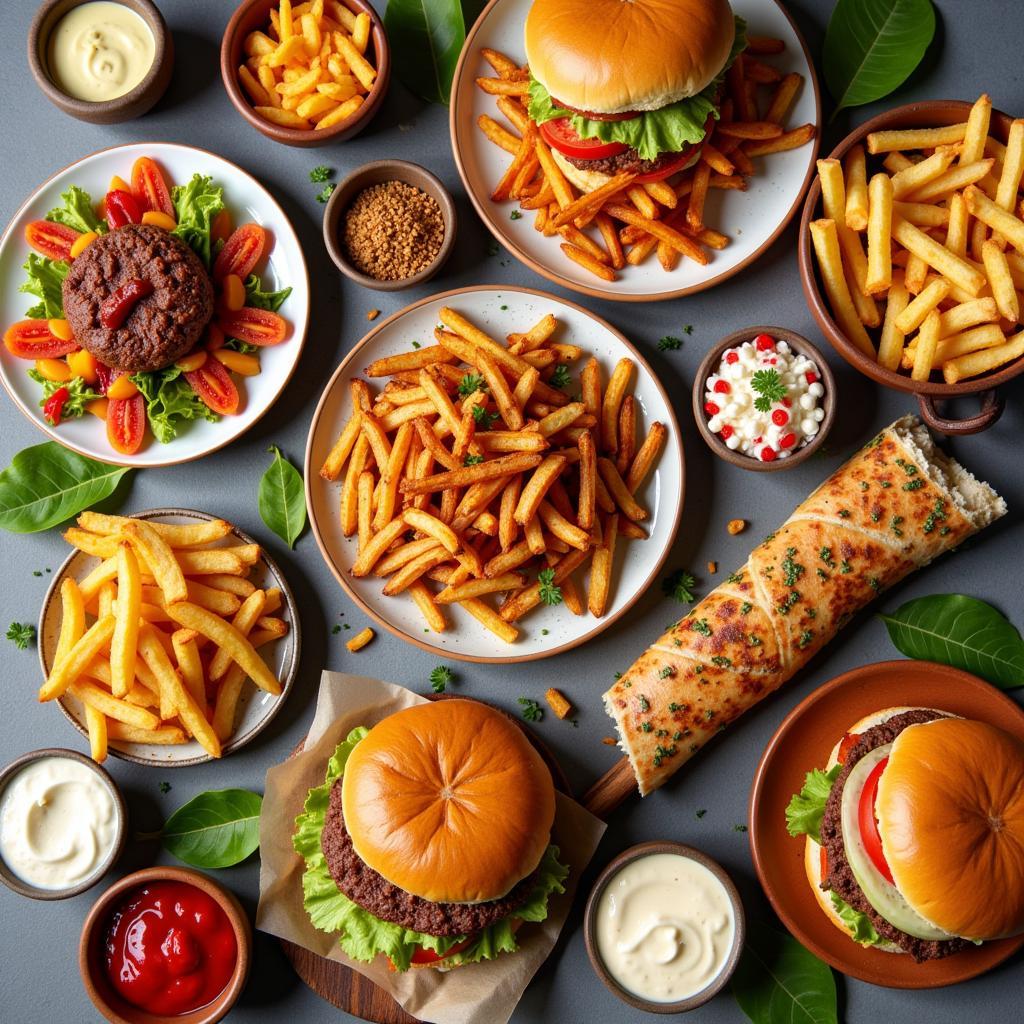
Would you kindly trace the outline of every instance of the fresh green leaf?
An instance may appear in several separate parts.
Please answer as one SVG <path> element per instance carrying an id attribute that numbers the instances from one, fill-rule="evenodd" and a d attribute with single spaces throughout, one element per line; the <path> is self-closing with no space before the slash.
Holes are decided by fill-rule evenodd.
<path id="1" fill-rule="evenodd" d="M 329 178 L 333 175 L 333 169 L 324 165 L 318 165 L 309 172 L 309 180 L 313 183 L 322 183 L 327 182 Z"/>
<path id="2" fill-rule="evenodd" d="M 778 372 L 772 368 L 755 371 L 751 380 L 751 387 L 759 396 L 754 403 L 756 409 L 763 413 L 769 412 L 773 404 L 782 401 L 787 395 L 787 388 Z"/>
<path id="3" fill-rule="evenodd" d="M 331 197 L 337 186 L 336 183 L 327 183 L 316 195 L 317 201 L 322 204 L 326 204 Z"/>
<path id="4" fill-rule="evenodd" d="M 662 590 L 665 595 L 680 603 L 687 603 L 691 604 L 696 600 L 692 589 L 697 585 L 694 577 L 682 570 L 676 570 L 662 581 Z"/>
<path id="5" fill-rule="evenodd" d="M 481 375 L 473 373 L 466 373 L 461 379 L 458 385 L 458 394 L 463 397 L 467 397 L 477 391 L 486 390 L 487 386 L 485 380 Z"/>
<path id="6" fill-rule="evenodd" d="M 682 348 L 683 342 L 680 338 L 667 335 L 658 340 L 658 347 L 659 351 L 674 351 Z"/>
<path id="7" fill-rule="evenodd" d="M 264 291 L 260 277 L 252 273 L 245 281 L 246 305 L 252 307 L 277 312 L 292 292 L 292 288 L 288 287 L 274 291 Z"/>
<path id="8" fill-rule="evenodd" d="M 785 812 L 788 833 L 793 836 L 808 835 L 816 842 L 820 842 L 820 826 L 824 814 L 826 801 L 833 785 L 841 770 L 841 765 L 837 765 L 827 772 L 819 769 L 814 769 L 806 774 L 805 781 L 800 791 L 792 796 Z"/>
<path id="9" fill-rule="evenodd" d="M 446 686 L 454 680 L 454 674 L 451 668 L 445 665 L 437 665 L 431 672 L 429 678 L 434 693 L 441 693 L 445 692 Z"/>
<path id="10" fill-rule="evenodd" d="M 176 214 L 177 225 L 173 233 L 177 235 L 193 249 L 207 268 L 211 262 L 211 222 L 224 207 L 223 188 L 214 185 L 212 177 L 196 173 L 187 185 L 172 187 L 172 201 Z"/>
<path id="11" fill-rule="evenodd" d="M 830 968 L 789 935 L 769 928 L 761 928 L 749 932 L 742 957 L 732 981 L 733 994 L 741 1010 L 755 1024 L 838 1024 L 836 989 L 834 976 Z"/>
<path id="12" fill-rule="evenodd" d="M 570 377 L 568 365 L 563 364 L 558 364 L 555 368 L 547 383 L 552 387 L 560 389 L 565 388 L 570 382 Z"/>
<path id="13" fill-rule="evenodd" d="M 161 833 L 163 845 L 173 856 L 194 867 L 206 869 L 230 867 L 245 860 L 259 846 L 259 820 L 262 798 L 259 794 L 242 789 L 225 789 L 203 792 L 175 811 L 166 822 Z"/>
<path id="14" fill-rule="evenodd" d="M 0 472 L 0 528 L 15 533 L 30 533 L 49 529 L 110 496 L 129 469 L 100 463 L 71 451 L 53 441 L 23 449 L 15 455 L 10 465 Z"/>
<path id="15" fill-rule="evenodd" d="M 466 20 L 460 0 L 389 0 L 384 17 L 385 27 L 392 50 L 394 70 L 405 86 L 416 95 L 429 102 L 448 105 L 455 70 L 466 34 Z M 470 24 L 475 14 L 470 12 Z"/>
<path id="16" fill-rule="evenodd" d="M 935 33 L 936 18 L 931 0 L 838 0 L 831 15 L 824 42 L 822 65 L 828 89 L 836 103 L 836 111 L 869 103 L 887 96 L 905 81 L 919 64 Z"/>
<path id="17" fill-rule="evenodd" d="M 260 481 L 258 496 L 258 506 L 261 517 L 266 525 L 292 549 L 305 528 L 307 516 L 302 475 L 282 454 L 276 445 L 271 445 L 268 451 L 274 453 L 274 459 Z"/>
<path id="18" fill-rule="evenodd" d="M 86 403 L 103 397 L 100 393 L 92 390 L 82 377 L 76 377 L 64 382 L 56 382 L 45 378 L 35 370 L 29 370 L 27 375 L 41 385 L 43 392 L 43 396 L 38 403 L 42 407 L 56 390 L 63 388 L 67 390 L 68 396 L 61 410 L 60 418 L 63 420 L 80 418 L 84 414 Z"/>
<path id="19" fill-rule="evenodd" d="M 176 365 L 172 365 L 162 370 L 133 374 L 131 379 L 144 397 L 149 425 L 155 438 L 161 443 L 168 443 L 175 439 L 182 423 L 199 419 L 217 422 L 220 417 L 203 402 Z"/>
<path id="20" fill-rule="evenodd" d="M 68 262 L 51 260 L 30 252 L 23 267 L 29 279 L 20 286 L 19 291 L 36 296 L 42 301 L 25 312 L 26 316 L 35 319 L 63 318 L 62 284 L 70 268 Z"/>
<path id="21" fill-rule="evenodd" d="M 552 567 L 539 571 L 537 578 L 540 587 L 539 594 L 541 602 L 549 606 L 556 606 L 563 601 L 562 589 L 554 583 L 555 571 Z"/>
<path id="22" fill-rule="evenodd" d="M 20 650 L 26 650 L 30 644 L 34 642 L 36 635 L 36 627 L 30 624 L 25 624 L 17 622 L 12 622 L 9 626 L 6 634 L 6 638 L 13 643 Z"/>
<path id="23" fill-rule="evenodd" d="M 971 672 L 1002 688 L 1011 688 L 1024 685 L 1024 643 L 1019 632 L 1003 615 L 990 605 L 975 598 L 960 594 L 937 594 L 903 603 L 892 615 L 881 615 L 893 644 L 909 658 L 935 661 Z"/>
<path id="24" fill-rule="evenodd" d="M 829 891 L 829 897 L 837 915 L 850 931 L 853 939 L 860 944 L 865 946 L 882 945 L 886 942 L 878 933 L 867 915 L 854 909 L 848 904 L 835 892 Z"/>
<path id="25" fill-rule="evenodd" d="M 91 196 L 80 187 L 72 185 L 69 189 L 61 194 L 62 205 L 49 211 L 44 219 L 63 224 L 81 233 L 94 232 L 101 234 L 108 230 L 107 223 L 99 218 L 94 208 Z"/>
<path id="26" fill-rule="evenodd" d="M 542 721 L 544 714 L 544 710 L 536 700 L 524 697 L 519 697 L 516 702 L 523 707 L 522 715 L 525 720 L 535 722 Z"/>

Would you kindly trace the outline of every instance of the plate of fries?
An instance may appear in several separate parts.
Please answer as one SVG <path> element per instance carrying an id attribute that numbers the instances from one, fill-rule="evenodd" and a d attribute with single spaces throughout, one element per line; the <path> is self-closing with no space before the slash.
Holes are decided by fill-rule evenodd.
<path id="1" fill-rule="evenodd" d="M 1024 119 L 1014 120 L 994 108 L 985 94 L 972 105 L 956 101 L 923 103 L 887 112 L 849 136 L 828 159 L 818 161 L 819 177 L 808 197 L 801 229 L 800 259 L 805 291 L 819 325 L 846 359 L 881 383 L 918 394 L 930 424 L 951 433 L 973 431 L 981 420 L 949 421 L 937 417 L 929 398 L 988 390 L 1024 369 L 1024 331 L 1020 331 L 1024 285 L 1024 199 L 1020 193 L 1024 168 Z M 1003 406 L 991 401 L 982 413 L 984 425 L 992 423 Z"/>
<path id="2" fill-rule="evenodd" d="M 662 181 L 640 185 L 623 173 L 592 193 L 582 194 L 564 178 L 526 113 L 528 74 L 524 61 L 523 29 L 532 0 L 491 0 L 468 35 L 453 82 L 450 125 L 455 162 L 475 209 L 499 242 L 524 264 L 557 284 L 584 294 L 619 301 L 663 300 L 702 291 L 739 272 L 766 251 L 794 216 L 813 175 L 820 120 L 820 100 L 813 64 L 798 30 L 777 0 L 733 0 L 733 12 L 746 20 L 750 45 L 728 78 L 722 119 L 712 129 L 709 146 L 696 166 Z"/>
<path id="3" fill-rule="evenodd" d="M 293 686 L 301 650 L 296 602 L 279 568 L 254 540 L 226 521 L 191 509 L 154 509 L 127 518 L 85 511 L 63 536 L 75 549 L 55 576 L 44 601 L 38 628 L 40 660 L 44 678 L 38 700 L 55 701 L 74 726 L 89 739 L 92 757 L 100 763 L 109 754 L 140 764 L 176 767 L 196 764 L 230 754 L 255 738 L 277 713 Z"/>
<path id="4" fill-rule="evenodd" d="M 633 346 L 617 330 L 576 304 L 530 289 L 481 285 L 425 298 L 378 325 L 352 350 L 329 381 L 312 420 L 305 461 L 307 505 L 320 552 L 341 585 L 364 612 L 395 634 L 425 650 L 466 661 L 509 663 L 547 657 L 583 643 L 616 621 L 644 593 L 664 563 L 681 519 L 684 484 L 683 448 L 675 415 L 662 384 Z"/>

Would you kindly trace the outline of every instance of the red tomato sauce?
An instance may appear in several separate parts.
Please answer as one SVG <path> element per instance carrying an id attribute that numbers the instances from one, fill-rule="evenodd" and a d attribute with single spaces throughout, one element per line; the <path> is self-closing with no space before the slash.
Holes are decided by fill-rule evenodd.
<path id="1" fill-rule="evenodd" d="M 129 892 L 110 917 L 104 945 L 107 976 L 115 991 L 130 1004 L 153 1013 L 168 1016 L 192 1012 L 214 1000 L 229 982 L 237 960 L 237 947 L 233 928 L 219 904 L 202 890 L 182 882 L 166 881 L 147 884 Z"/>

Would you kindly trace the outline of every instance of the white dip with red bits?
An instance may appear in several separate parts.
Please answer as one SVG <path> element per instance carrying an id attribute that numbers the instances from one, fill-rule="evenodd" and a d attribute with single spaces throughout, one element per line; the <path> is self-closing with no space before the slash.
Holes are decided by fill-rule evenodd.
<path id="1" fill-rule="evenodd" d="M 782 341 L 762 333 L 754 339 L 725 351 L 717 370 L 706 381 L 704 410 L 708 418 L 708 426 L 731 449 L 765 462 L 785 458 L 803 446 L 818 433 L 825 414 L 821 406 L 824 390 L 817 364 Z"/>

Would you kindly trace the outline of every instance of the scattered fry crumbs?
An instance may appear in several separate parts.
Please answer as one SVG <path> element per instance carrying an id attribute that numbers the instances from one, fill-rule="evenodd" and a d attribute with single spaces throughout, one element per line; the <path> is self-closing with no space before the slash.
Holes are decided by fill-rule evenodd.
<path id="1" fill-rule="evenodd" d="M 380 309 L 372 309 L 367 313 L 366 318 L 368 321 L 372 321 L 376 319 L 380 314 Z"/>
<path id="2" fill-rule="evenodd" d="M 366 627 L 346 642 L 346 647 L 350 652 L 354 653 L 362 649 L 373 640 L 375 634 L 372 628 Z"/>
<path id="3" fill-rule="evenodd" d="M 743 519 L 731 519 L 727 525 L 727 530 L 730 535 L 737 535 L 743 532 L 747 525 L 746 521 Z"/>
<path id="4" fill-rule="evenodd" d="M 606 736 L 602 738 L 602 744 L 610 746 L 615 746 L 617 742 L 614 736 Z"/>
<path id="5" fill-rule="evenodd" d="M 560 719 L 566 719 L 572 710 L 572 704 L 557 688 L 548 688 L 545 695 L 546 700 L 553 712 Z"/>
<path id="6" fill-rule="evenodd" d="M 707 564 L 707 570 L 709 574 L 713 574 L 717 573 L 718 566 L 716 561 L 709 561 Z"/>

